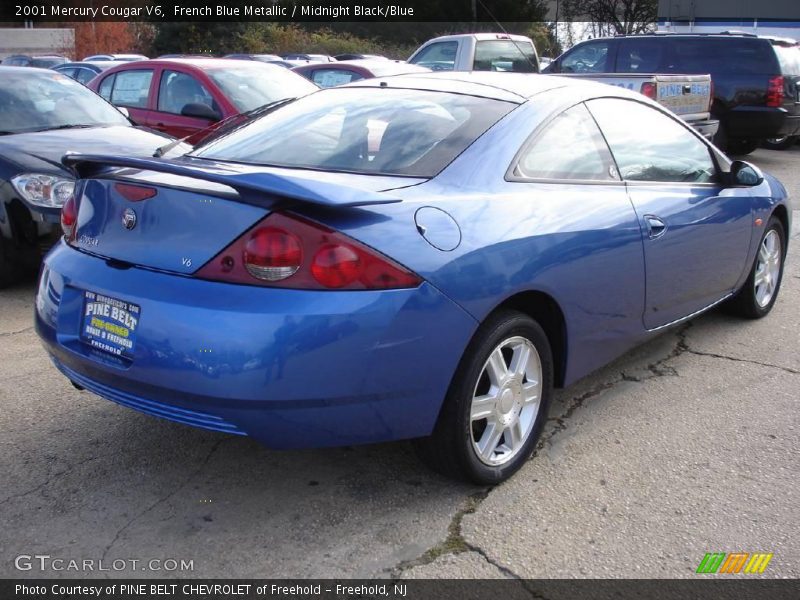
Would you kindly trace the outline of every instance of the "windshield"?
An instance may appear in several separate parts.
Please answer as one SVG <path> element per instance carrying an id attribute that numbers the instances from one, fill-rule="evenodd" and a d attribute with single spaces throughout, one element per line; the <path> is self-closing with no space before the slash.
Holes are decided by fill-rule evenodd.
<path id="1" fill-rule="evenodd" d="M 242 66 L 227 66 L 223 69 L 208 70 L 207 73 L 240 112 L 245 112 L 281 99 L 305 96 L 319 88 L 304 78 L 286 69 L 257 62 L 248 63 Z"/>
<path id="2" fill-rule="evenodd" d="M 490 127 L 517 105 L 511 103 L 477 97 L 438 92 L 367 87 L 363 88 L 335 88 L 324 90 L 293 102 L 196 151 L 193 155 L 205 158 L 283 167 L 307 168 L 361 173 L 390 174 L 432 178 Z"/>
<path id="3" fill-rule="evenodd" d="M 25 69 L 19 73 L 4 71 L 0 80 L 0 130 L 10 133 L 19 133 L 75 126 L 104 126 L 117 125 L 130 126 L 129 121 L 116 109 L 83 85 L 60 73 L 53 71 L 34 72 Z"/>

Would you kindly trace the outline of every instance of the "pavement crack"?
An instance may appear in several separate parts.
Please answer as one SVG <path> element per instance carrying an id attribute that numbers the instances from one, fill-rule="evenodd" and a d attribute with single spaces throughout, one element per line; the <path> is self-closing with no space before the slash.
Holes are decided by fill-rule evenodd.
<path id="1" fill-rule="evenodd" d="M 3 505 L 13 500 L 15 500 L 32 495 L 49 485 L 56 480 L 69 473 L 77 467 L 92 461 L 104 457 L 102 456 L 94 456 L 76 463 L 70 464 L 64 469 L 50 476 L 42 483 L 26 491 L 8 496 L 2 500 L 0 500 L 0 505 Z"/>
<path id="2" fill-rule="evenodd" d="M 489 494 L 492 488 L 486 488 L 468 496 L 459 510 L 455 513 L 448 526 L 448 532 L 445 540 L 428 550 L 417 558 L 403 561 L 391 569 L 392 578 L 398 578 L 402 572 L 411 568 L 431 563 L 441 556 L 461 554 L 472 549 L 470 545 L 463 539 L 461 528 L 463 519 L 466 515 L 474 513 Z"/>
<path id="3" fill-rule="evenodd" d="M 31 326 L 20 330 L 9 332 L 4 332 L 0 333 L 0 338 L 6 337 L 10 337 L 21 334 L 29 332 L 34 330 L 34 326 Z"/>
<path id="4" fill-rule="evenodd" d="M 132 517 L 121 527 L 117 531 L 111 541 L 106 547 L 102 555 L 103 562 L 112 548 L 117 542 L 125 531 L 127 531 L 136 521 L 167 501 L 187 485 L 204 469 L 220 446 L 227 438 L 223 438 L 214 443 L 204 458 L 196 468 L 177 486 L 171 491 L 158 499 L 143 510 Z"/>
<path id="5" fill-rule="evenodd" d="M 751 364 L 781 370 L 795 375 L 800 374 L 800 370 L 790 368 L 779 365 L 757 361 L 749 359 L 740 358 L 719 354 L 695 350 L 690 348 L 686 350 L 691 354 L 736 362 Z"/>
<path id="6" fill-rule="evenodd" d="M 615 378 L 597 385 L 580 395 L 570 399 L 566 410 L 562 415 L 548 419 L 555 424 L 548 434 L 542 436 L 531 459 L 535 458 L 543 448 L 550 440 L 568 427 L 568 422 L 573 415 L 577 411 L 590 399 L 597 396 L 623 382 L 631 382 L 642 383 L 659 377 L 674 376 L 679 376 L 677 370 L 667 363 L 689 350 L 686 338 L 692 323 L 688 323 L 675 332 L 677 339 L 674 347 L 667 356 L 645 366 L 647 373 L 642 376 L 631 375 L 623 370 Z"/>

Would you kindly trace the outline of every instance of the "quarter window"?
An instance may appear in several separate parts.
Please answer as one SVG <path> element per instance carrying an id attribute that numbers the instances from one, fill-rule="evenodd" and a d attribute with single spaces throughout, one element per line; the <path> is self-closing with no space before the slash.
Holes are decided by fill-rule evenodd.
<path id="1" fill-rule="evenodd" d="M 606 98 L 588 101 L 587 105 L 600 127 L 607 141 L 623 179 L 633 181 L 696 183 L 707 183 L 716 181 L 716 168 L 708 147 L 683 125 L 654 108 L 632 100 Z"/>
<path id="2" fill-rule="evenodd" d="M 100 85 L 97 93 L 107 101 L 111 102 L 111 95 L 115 78 L 117 76 L 113 74 L 103 79 Z"/>
<path id="3" fill-rule="evenodd" d="M 545 126 L 544 130 L 535 136 L 529 146 L 523 151 L 513 172 L 514 176 L 526 179 L 558 179 L 608 181 L 619 181 L 610 152 L 595 122 L 585 106 L 580 104 L 563 112 Z"/>
<path id="4" fill-rule="evenodd" d="M 113 88 L 110 95 L 110 99 L 112 104 L 138 108 L 147 108 L 150 85 L 153 74 L 153 70 L 132 70 L 117 72 L 113 84 Z"/>

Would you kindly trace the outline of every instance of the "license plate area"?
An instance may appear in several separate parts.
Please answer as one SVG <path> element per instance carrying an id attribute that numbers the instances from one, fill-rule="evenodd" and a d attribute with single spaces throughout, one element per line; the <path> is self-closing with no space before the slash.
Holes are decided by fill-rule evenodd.
<path id="1" fill-rule="evenodd" d="M 129 359 L 133 358 L 136 341 L 136 333 L 138 328 L 141 312 L 140 306 L 132 303 L 91 291 L 85 290 L 83 294 L 83 304 L 80 339 L 89 346 L 106 354 Z"/>

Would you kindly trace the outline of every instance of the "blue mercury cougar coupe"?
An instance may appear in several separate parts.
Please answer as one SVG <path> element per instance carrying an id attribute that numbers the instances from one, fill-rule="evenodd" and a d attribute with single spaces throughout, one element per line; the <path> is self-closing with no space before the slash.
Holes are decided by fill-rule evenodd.
<path id="1" fill-rule="evenodd" d="M 729 159 L 680 120 L 641 95 L 605 85 L 556 77 L 493 73 L 447 73 L 378 78 L 317 92 L 288 104 L 178 159 L 72 154 L 64 159 L 80 178 L 62 213 L 63 239 L 49 254 L 39 280 L 36 327 L 57 368 L 77 386 L 142 412 L 202 428 L 253 437 L 274 448 L 326 446 L 415 438 L 422 454 L 440 471 L 481 483 L 499 482 L 514 473 L 532 452 L 545 420 L 553 388 L 568 385 L 639 343 L 720 303 L 747 319 L 765 316 L 776 302 L 786 254 L 791 215 L 784 186 L 752 165 Z"/>

